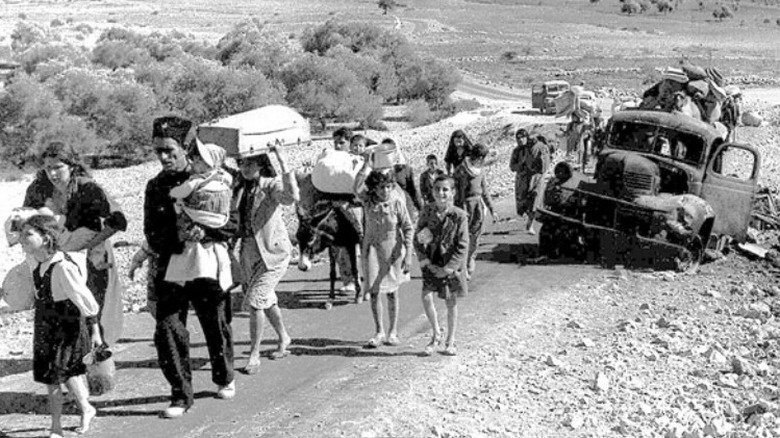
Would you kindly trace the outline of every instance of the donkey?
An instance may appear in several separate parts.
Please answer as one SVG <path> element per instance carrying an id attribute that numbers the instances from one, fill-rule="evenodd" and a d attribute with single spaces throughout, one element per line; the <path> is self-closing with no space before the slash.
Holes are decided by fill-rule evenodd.
<path id="1" fill-rule="evenodd" d="M 318 191 L 311 183 L 310 174 L 299 174 L 298 179 L 300 194 L 300 201 L 296 207 L 296 211 L 299 223 L 296 234 L 299 250 L 298 268 L 304 272 L 311 268 L 311 257 L 327 249 L 329 254 L 330 270 L 330 289 L 329 296 L 330 300 L 334 300 L 335 296 L 337 248 L 346 248 L 352 270 L 351 275 L 355 281 L 356 290 L 355 303 L 363 302 L 363 297 L 358 274 L 357 247 L 362 239 L 362 226 L 358 218 L 350 212 L 352 205 L 348 197 L 337 195 L 328 195 Z"/>

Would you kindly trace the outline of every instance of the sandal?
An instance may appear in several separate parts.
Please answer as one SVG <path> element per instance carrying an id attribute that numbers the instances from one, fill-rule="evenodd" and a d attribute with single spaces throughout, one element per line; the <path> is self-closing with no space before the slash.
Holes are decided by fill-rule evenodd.
<path id="1" fill-rule="evenodd" d="M 377 348 L 384 343 L 386 339 L 384 334 L 383 333 L 379 333 L 369 340 L 365 346 L 365 348 L 372 349 Z"/>
<path id="2" fill-rule="evenodd" d="M 291 352 L 287 349 L 292 342 L 289 341 L 285 343 L 279 343 L 277 350 L 270 353 L 269 358 L 273 360 L 277 360 L 282 359 L 288 356 Z"/>

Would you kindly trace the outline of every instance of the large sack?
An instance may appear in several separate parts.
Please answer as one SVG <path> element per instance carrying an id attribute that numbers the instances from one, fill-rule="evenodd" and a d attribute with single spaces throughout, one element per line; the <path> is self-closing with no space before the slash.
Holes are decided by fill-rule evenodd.
<path id="1" fill-rule="evenodd" d="M 353 186 L 357 174 L 363 165 L 363 159 L 348 152 L 329 149 L 325 149 L 319 157 L 314 165 L 312 172 L 312 183 L 316 189 L 322 192 L 336 194 L 349 194 L 353 193 Z"/>
<path id="2" fill-rule="evenodd" d="M 556 117 L 568 117 L 575 109 L 575 105 L 576 95 L 572 90 L 568 90 L 559 96 L 554 100 L 556 109 Z"/>
<path id="3" fill-rule="evenodd" d="M 747 111 L 742 114 L 742 121 L 743 125 L 753 127 L 759 127 L 763 123 L 763 119 L 759 115 L 751 111 Z"/>

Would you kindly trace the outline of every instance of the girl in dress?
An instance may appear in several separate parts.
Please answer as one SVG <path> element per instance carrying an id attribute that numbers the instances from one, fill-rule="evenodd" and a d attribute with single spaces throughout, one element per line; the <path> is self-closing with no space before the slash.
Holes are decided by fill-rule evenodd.
<path id="1" fill-rule="evenodd" d="M 395 174 L 392 168 L 370 171 L 372 159 L 367 159 L 355 182 L 355 192 L 363 204 L 364 232 L 361 255 L 363 265 L 364 281 L 363 291 L 370 294 L 372 312 L 376 330 L 375 335 L 367 343 L 366 348 L 375 348 L 382 344 L 394 346 L 400 343 L 397 332 L 399 301 L 396 296 L 401 284 L 409 280 L 409 270 L 411 266 L 413 228 L 406 205 L 404 196 L 395 182 Z M 380 294 L 387 295 L 390 326 L 386 336 L 382 315 L 383 311 Z"/>
<path id="2" fill-rule="evenodd" d="M 91 421 L 96 414 L 96 409 L 88 401 L 88 391 L 83 376 L 87 373 L 83 359 L 91 350 L 104 344 L 97 322 L 98 304 L 87 286 L 86 266 L 80 265 L 68 254 L 60 250 L 58 240 L 63 230 L 53 216 L 35 215 L 23 223 L 20 239 L 24 252 L 38 263 L 33 274 L 36 293 L 34 328 L 33 380 L 47 385 L 52 420 L 50 438 L 61 438 L 63 434 L 61 422 L 63 400 L 62 383 L 66 384 L 81 410 L 81 422 L 76 432 L 83 433 L 89 429 Z"/>

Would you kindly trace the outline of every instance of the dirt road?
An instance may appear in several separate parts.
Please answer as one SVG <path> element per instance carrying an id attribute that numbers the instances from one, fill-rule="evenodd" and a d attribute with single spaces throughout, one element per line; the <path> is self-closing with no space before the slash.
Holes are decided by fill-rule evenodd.
<path id="1" fill-rule="evenodd" d="M 323 263 L 310 273 L 303 274 L 292 268 L 283 282 L 281 296 L 286 309 L 284 315 L 294 339 L 291 356 L 281 361 L 265 360 L 260 374 L 253 376 L 237 375 L 238 396 L 230 402 L 214 399 L 215 387 L 211 382 L 206 349 L 197 323 L 191 322 L 196 403 L 193 409 L 180 420 L 168 421 L 157 418 L 157 412 L 166 406 L 168 389 L 156 363 L 156 356 L 151 341 L 153 322 L 148 314 L 128 315 L 127 334 L 116 357 L 118 369 L 118 389 L 109 395 L 93 399 L 100 412 L 90 437 L 164 437 L 326 436 L 349 422 L 370 414 L 374 408 L 374 400 L 382 395 L 373 391 L 375 385 L 406 367 L 415 368 L 420 361 L 448 361 L 444 356 L 418 357 L 428 338 L 419 297 L 420 281 L 418 277 L 403 287 L 401 295 L 401 346 L 367 350 L 361 347 L 373 330 L 368 304 L 347 304 L 347 300 L 328 311 L 320 309 L 327 288 L 325 267 Z M 463 340 L 479 335 L 483 328 L 469 323 L 514 307 L 529 307 L 542 298 L 550 287 L 571 284 L 594 269 L 580 266 L 521 266 L 517 262 L 534 251 L 533 238 L 519 231 L 522 224 L 516 221 L 505 221 L 491 228 L 480 249 L 477 274 L 472 282 L 472 294 L 462 303 L 461 330 Z M 48 422 L 45 388 L 32 382 L 30 373 L 3 378 L 0 404 L 0 437 L 32 437 L 45 435 Z M 248 348 L 248 320 L 245 313 L 237 313 L 233 323 L 236 345 L 236 367 L 243 366 Z M 76 427 L 77 417 L 72 406 L 64 426 Z M 507 218 L 512 206 L 503 201 L 499 209 Z"/>

